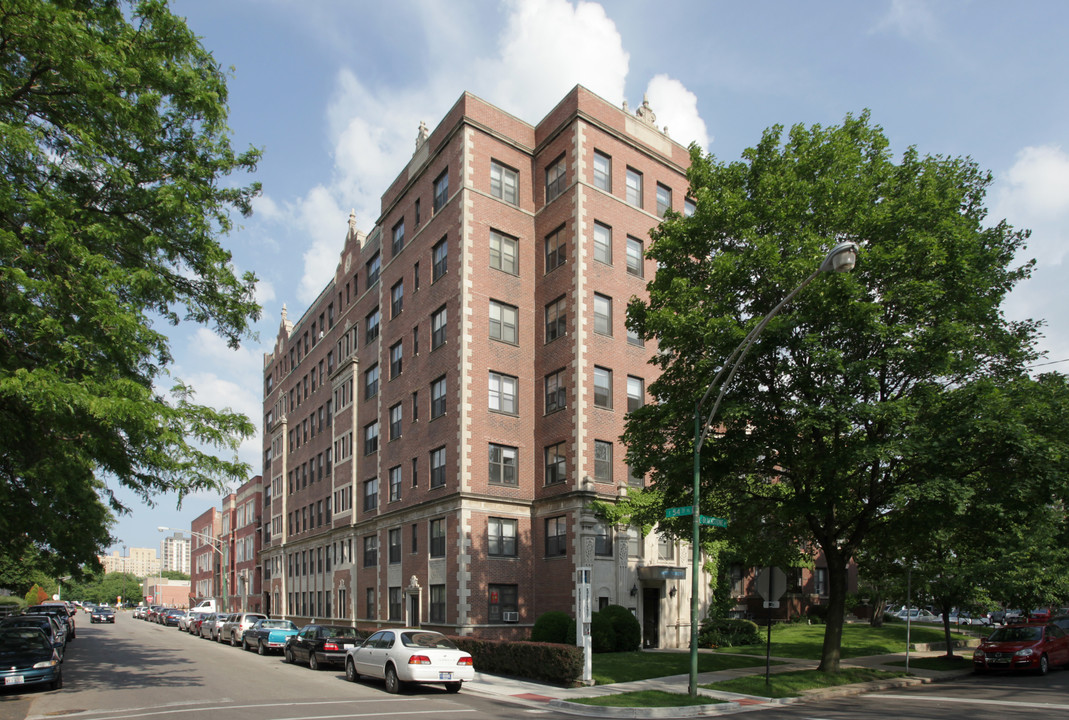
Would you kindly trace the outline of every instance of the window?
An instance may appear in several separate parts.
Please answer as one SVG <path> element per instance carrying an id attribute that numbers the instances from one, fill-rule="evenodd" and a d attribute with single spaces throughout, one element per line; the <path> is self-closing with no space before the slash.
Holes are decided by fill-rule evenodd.
<path id="1" fill-rule="evenodd" d="M 432 247 L 432 282 L 436 281 L 444 275 L 447 271 L 448 249 L 447 239 L 445 237 Z"/>
<path id="2" fill-rule="evenodd" d="M 380 321 L 381 317 L 379 309 L 377 308 L 365 317 L 365 343 L 369 343 L 378 337 L 380 328 Z"/>
<path id="3" fill-rule="evenodd" d="M 594 186 L 611 193 L 612 189 L 611 184 L 611 157 L 596 150 L 593 157 L 593 176 Z"/>
<path id="4" fill-rule="evenodd" d="M 566 407 L 566 390 L 564 384 L 564 370 L 562 369 L 550 374 L 545 377 L 545 413 L 547 414 Z"/>
<path id="5" fill-rule="evenodd" d="M 379 276 L 381 269 L 381 257 L 379 253 L 376 253 L 366 264 L 366 272 L 367 278 L 366 287 L 371 288 L 374 284 L 378 282 Z"/>
<path id="6" fill-rule="evenodd" d="M 391 318 L 395 318 L 399 316 L 403 310 L 404 298 L 403 280 L 400 280 L 391 287 Z"/>
<path id="7" fill-rule="evenodd" d="M 446 307 L 444 306 L 432 314 L 431 319 L 432 332 L 431 335 L 431 346 L 432 350 L 436 349 L 442 345 L 446 339 L 446 330 L 447 316 Z"/>
<path id="8" fill-rule="evenodd" d="M 512 344 L 518 344 L 518 308 L 491 299 L 489 306 L 489 338 Z"/>
<path id="9" fill-rule="evenodd" d="M 446 473 L 445 460 L 446 452 L 444 447 L 431 450 L 430 457 L 430 487 L 435 488 L 444 486 L 446 481 Z"/>
<path id="10" fill-rule="evenodd" d="M 567 467 L 564 452 L 564 443 L 562 442 L 545 447 L 545 484 L 548 485 L 565 481 L 567 472 Z"/>
<path id="11" fill-rule="evenodd" d="M 637 470 L 634 466 L 628 465 L 628 485 L 632 487 L 640 488 L 645 486 L 645 479 L 642 473 Z"/>
<path id="12" fill-rule="evenodd" d="M 545 172 L 545 200 L 547 204 L 557 197 L 564 191 L 566 183 L 566 171 L 565 156 L 561 155 L 560 157 L 548 166 Z"/>
<path id="13" fill-rule="evenodd" d="M 377 477 L 364 481 L 364 511 L 369 511 L 377 508 L 378 482 Z"/>
<path id="14" fill-rule="evenodd" d="M 684 203 L 684 217 L 690 217 L 694 215 L 696 211 L 696 204 L 694 200 L 690 198 L 685 198 Z"/>
<path id="15" fill-rule="evenodd" d="M 490 267 L 514 275 L 518 275 L 518 240 L 491 229 L 490 234 Z"/>
<path id="16" fill-rule="evenodd" d="M 379 377 L 379 369 L 377 364 L 369 368 L 365 373 L 365 400 L 372 398 L 378 393 Z"/>
<path id="17" fill-rule="evenodd" d="M 628 556 L 632 558 L 640 558 L 643 554 L 643 550 L 642 535 L 639 528 L 630 525 L 627 531 L 628 549 Z"/>
<path id="18" fill-rule="evenodd" d="M 595 528 L 595 549 L 594 547 L 595 556 L 608 557 L 613 557 L 613 539 L 611 526 L 607 523 L 603 521 L 599 521 Z"/>
<path id="19" fill-rule="evenodd" d="M 626 199 L 627 203 L 639 208 L 643 208 L 643 174 L 629 167 L 626 169 Z"/>
<path id="20" fill-rule="evenodd" d="M 514 486 L 518 484 L 518 448 L 489 443 L 489 480 L 490 484 L 510 485 Z"/>
<path id="21" fill-rule="evenodd" d="M 632 412 L 645 405 L 644 383 L 644 379 L 633 376 L 627 376 L 627 411 Z"/>
<path id="22" fill-rule="evenodd" d="M 405 230 L 404 219 L 395 224 L 392 230 L 392 239 L 391 252 L 394 257 L 403 249 L 404 241 Z"/>
<path id="23" fill-rule="evenodd" d="M 488 547 L 487 552 L 489 556 L 515 557 L 517 553 L 517 531 L 518 523 L 516 519 L 495 518 L 491 516 L 488 520 Z"/>
<path id="24" fill-rule="evenodd" d="M 596 482 L 608 483 L 612 482 L 612 472 L 613 444 L 607 441 L 595 440 L 594 447 L 594 478 Z"/>
<path id="25" fill-rule="evenodd" d="M 594 227 L 594 260 L 611 265 L 612 263 L 612 253 L 611 228 L 601 223 L 595 222 Z"/>
<path id="26" fill-rule="evenodd" d="M 663 535 L 658 535 L 658 562 L 675 562 L 675 544 L 673 538 Z"/>
<path id="27" fill-rule="evenodd" d="M 401 341 L 390 347 L 389 353 L 390 371 L 390 375 L 391 379 L 395 379 L 402 373 L 403 367 L 403 345 Z"/>
<path id="28" fill-rule="evenodd" d="M 518 378 L 491 371 L 489 375 L 489 401 L 488 406 L 491 411 L 513 414 L 518 414 Z"/>
<path id="29" fill-rule="evenodd" d="M 395 466 L 388 471 L 389 479 L 389 500 L 393 502 L 401 500 L 401 489 L 402 477 L 401 466 Z"/>
<path id="30" fill-rule="evenodd" d="M 488 584 L 488 621 L 493 622 L 502 622 L 506 613 L 518 613 L 518 586 L 514 584 Z"/>
<path id="31" fill-rule="evenodd" d="M 566 259 L 566 252 L 565 243 L 564 228 L 563 226 L 548 235 L 545 239 L 545 272 L 547 273 L 564 263 Z"/>
<path id="32" fill-rule="evenodd" d="M 445 623 L 445 584 L 433 584 L 429 586 L 429 620 L 433 623 Z"/>
<path id="33" fill-rule="evenodd" d="M 401 532 L 400 528 L 396 528 L 388 530 L 388 564 L 397 564 L 401 562 Z"/>
<path id="34" fill-rule="evenodd" d="M 546 306 L 545 311 L 545 342 L 548 343 L 565 334 L 567 329 L 566 310 L 565 296 L 561 296 Z"/>
<path id="35" fill-rule="evenodd" d="M 429 542 L 429 549 L 430 557 L 435 558 L 441 558 L 445 557 L 445 547 L 446 543 L 445 530 L 445 519 L 436 519 L 430 521 L 429 530 L 430 535 Z"/>
<path id="36" fill-rule="evenodd" d="M 612 371 L 602 367 L 595 366 L 594 371 L 594 402 L 596 408 L 612 409 Z"/>
<path id="37" fill-rule="evenodd" d="M 448 168 L 435 179 L 434 184 L 433 213 L 438 213 L 444 206 L 448 199 L 449 189 L 449 185 Z"/>
<path id="38" fill-rule="evenodd" d="M 563 556 L 567 554 L 567 550 L 566 519 L 564 515 L 545 519 L 545 553 L 547 557 L 559 556 Z"/>
<path id="39" fill-rule="evenodd" d="M 419 352 L 419 329 L 418 325 L 412 328 L 412 352 L 413 356 L 418 356 Z"/>
<path id="40" fill-rule="evenodd" d="M 612 298 L 595 293 L 594 298 L 594 331 L 599 334 L 612 336 Z"/>
<path id="41" fill-rule="evenodd" d="M 644 346 L 644 341 L 638 332 L 628 327 L 626 331 L 627 343 L 634 346 Z"/>
<path id="42" fill-rule="evenodd" d="M 365 595 L 365 614 L 368 619 L 375 619 L 377 614 L 376 611 L 376 598 L 375 589 L 372 587 L 367 587 Z"/>
<path id="43" fill-rule="evenodd" d="M 518 175 L 517 171 L 491 160 L 490 183 L 492 195 L 514 205 L 518 203 Z"/>
<path id="44" fill-rule="evenodd" d="M 418 261 L 413 264 L 413 292 L 419 291 L 420 286 L 420 266 Z"/>
<path id="45" fill-rule="evenodd" d="M 446 377 L 442 376 L 431 383 L 431 418 L 433 419 L 444 415 L 446 411 Z"/>
<path id="46" fill-rule="evenodd" d="M 657 183 L 656 190 L 656 197 L 657 203 L 656 214 L 660 217 L 664 217 L 666 212 L 672 209 L 672 190 L 666 186 L 662 185 L 661 183 Z"/>
<path id="47" fill-rule="evenodd" d="M 379 427 L 378 421 L 365 426 L 364 431 L 364 455 L 370 455 L 378 451 Z"/>
<path id="48" fill-rule="evenodd" d="M 643 242 L 635 237 L 627 236 L 627 273 L 633 276 L 640 277 L 644 277 L 644 253 Z"/>
<path id="49" fill-rule="evenodd" d="M 373 535 L 363 537 L 363 567 L 373 567 L 377 565 L 378 536 Z"/>
<path id="50" fill-rule="evenodd" d="M 819 596 L 828 596 L 827 567 L 816 567 L 814 570 L 814 592 Z"/>
<path id="51" fill-rule="evenodd" d="M 393 441 L 399 439 L 402 435 L 402 406 L 399 402 L 389 409 L 389 440 Z"/>

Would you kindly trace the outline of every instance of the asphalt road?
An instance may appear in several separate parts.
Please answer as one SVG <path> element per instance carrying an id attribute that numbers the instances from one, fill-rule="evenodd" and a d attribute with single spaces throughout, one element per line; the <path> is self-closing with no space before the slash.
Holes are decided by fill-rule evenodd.
<path id="1" fill-rule="evenodd" d="M 413 688 L 400 695 L 387 695 L 381 683 L 366 681 L 356 684 L 346 682 L 341 668 L 313 672 L 305 666 L 285 664 L 279 655 L 262 656 L 199 638 L 122 614 L 115 624 L 89 624 L 87 616 L 79 614 L 77 638 L 69 646 L 64 666 L 64 688 L 58 691 L 28 690 L 18 694 L 0 689 L 0 720 L 339 720 L 353 718 L 399 718 L 414 720 L 424 717 L 436 720 L 513 719 L 532 713 L 528 708 L 473 693 L 450 694 L 435 686 Z M 569 717 L 542 709 L 539 717 Z"/>

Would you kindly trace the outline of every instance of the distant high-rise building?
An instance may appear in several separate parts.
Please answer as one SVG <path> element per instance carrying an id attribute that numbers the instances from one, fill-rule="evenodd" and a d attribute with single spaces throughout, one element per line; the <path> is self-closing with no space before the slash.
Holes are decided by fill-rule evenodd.
<path id="1" fill-rule="evenodd" d="M 184 537 L 179 531 L 172 536 L 166 537 L 161 541 L 161 555 L 162 571 L 174 571 L 190 574 L 190 552 L 191 542 L 189 537 Z"/>
<path id="2" fill-rule="evenodd" d="M 124 572 L 132 574 L 142 579 L 151 575 L 158 575 L 161 569 L 161 563 L 154 548 L 128 548 L 128 554 L 124 556 L 118 551 L 113 551 L 111 555 L 97 556 L 106 573 L 115 572 Z"/>

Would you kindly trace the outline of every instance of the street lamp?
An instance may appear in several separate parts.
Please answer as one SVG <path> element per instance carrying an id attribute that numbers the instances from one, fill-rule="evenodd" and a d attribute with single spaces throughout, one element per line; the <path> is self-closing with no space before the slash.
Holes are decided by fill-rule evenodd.
<path id="1" fill-rule="evenodd" d="M 692 566 L 690 659 L 689 692 L 691 697 L 697 697 L 699 586 L 700 500 L 700 451 L 711 429 L 713 420 L 728 387 L 753 344 L 772 318 L 776 316 L 785 305 L 820 274 L 827 272 L 848 272 L 854 267 L 859 246 L 854 241 L 842 241 L 831 249 L 818 268 L 766 315 L 746 336 L 730 355 L 710 384 L 701 399 L 696 405 L 694 414 L 695 430 L 693 456 Z M 719 382 L 720 390 L 712 407 L 702 424 L 702 409 Z M 720 382 L 726 371 L 728 375 Z"/>
<path id="2" fill-rule="evenodd" d="M 209 535 L 191 530 L 183 530 L 160 526 L 156 529 L 160 532 L 172 531 L 179 533 L 188 533 L 205 541 L 212 550 L 219 554 L 220 559 L 222 594 L 221 603 L 223 610 L 226 610 L 227 600 L 227 575 L 226 558 L 221 548 L 216 545 L 217 539 Z"/>

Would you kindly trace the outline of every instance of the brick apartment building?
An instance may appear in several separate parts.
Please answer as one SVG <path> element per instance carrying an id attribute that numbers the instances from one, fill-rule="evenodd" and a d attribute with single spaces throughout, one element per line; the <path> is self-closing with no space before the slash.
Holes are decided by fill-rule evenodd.
<path id="1" fill-rule="evenodd" d="M 222 499 L 221 509 L 210 508 L 191 522 L 190 575 L 190 600 L 199 600 L 213 597 L 221 602 L 221 607 L 231 611 L 260 611 L 263 601 L 261 568 L 259 564 L 264 496 L 262 478 L 259 474 Z"/>

